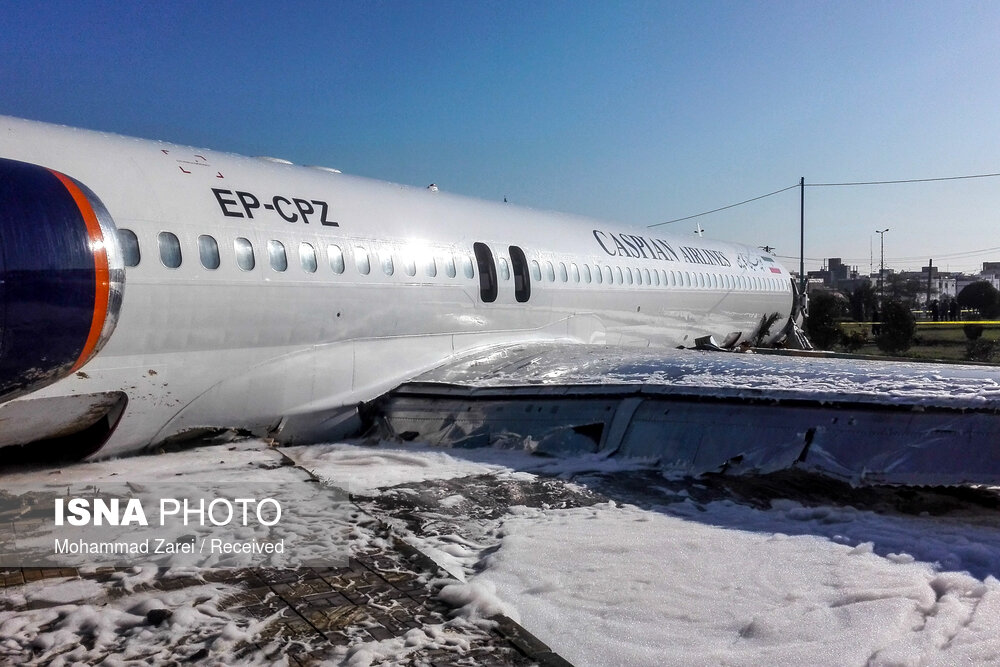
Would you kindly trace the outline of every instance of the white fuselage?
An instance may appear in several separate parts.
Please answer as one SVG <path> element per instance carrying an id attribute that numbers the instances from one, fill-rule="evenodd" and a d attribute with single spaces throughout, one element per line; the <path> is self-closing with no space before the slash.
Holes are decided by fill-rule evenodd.
<path id="1" fill-rule="evenodd" d="M 104 346 L 80 371 L 0 407 L 44 398 L 121 391 L 128 396 L 127 408 L 100 454 L 115 454 L 156 443 L 182 432 L 205 427 L 240 428 L 280 436 L 282 419 L 325 413 L 376 397 L 454 355 L 476 347 L 534 340 L 646 346 L 692 346 L 696 337 L 741 331 L 747 339 L 766 314 L 780 313 L 772 338 L 791 314 L 793 295 L 788 271 L 754 248 L 523 208 L 353 177 L 333 171 L 0 117 L 0 157 L 40 165 L 63 173 L 86 185 L 105 205 L 122 239 L 130 230 L 138 242 L 138 263 L 126 253 L 125 283 L 118 324 Z M 474 243 L 487 245 L 497 272 L 495 301 L 486 303 Z M 531 295 L 516 293 L 511 246 L 524 251 Z M 179 266 L 169 237 L 179 240 Z"/>

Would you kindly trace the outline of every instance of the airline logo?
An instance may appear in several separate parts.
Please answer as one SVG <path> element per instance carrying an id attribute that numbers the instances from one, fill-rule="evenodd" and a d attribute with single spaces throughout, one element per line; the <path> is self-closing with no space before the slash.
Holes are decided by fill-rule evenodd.
<path id="1" fill-rule="evenodd" d="M 627 234 L 617 234 L 594 229 L 593 235 L 604 252 L 612 256 L 651 259 L 670 262 L 681 261 L 693 264 L 720 266 L 733 266 L 727 256 L 721 251 L 688 246 L 680 246 L 676 249 L 664 240 Z"/>

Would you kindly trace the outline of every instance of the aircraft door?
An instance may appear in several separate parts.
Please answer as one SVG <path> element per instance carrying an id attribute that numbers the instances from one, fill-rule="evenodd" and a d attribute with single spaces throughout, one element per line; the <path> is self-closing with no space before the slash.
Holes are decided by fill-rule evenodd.
<path id="1" fill-rule="evenodd" d="M 496 300 L 498 293 L 498 286 L 496 266 L 492 252 L 486 244 L 477 241 L 474 245 L 474 252 L 476 257 L 480 286 L 480 294 L 481 298 L 484 303 L 491 303 Z"/>
<path id="2" fill-rule="evenodd" d="M 515 293 L 516 302 L 523 303 L 529 301 L 531 291 L 528 262 L 522 249 L 517 246 L 510 246 L 509 249 L 514 279 Z"/>

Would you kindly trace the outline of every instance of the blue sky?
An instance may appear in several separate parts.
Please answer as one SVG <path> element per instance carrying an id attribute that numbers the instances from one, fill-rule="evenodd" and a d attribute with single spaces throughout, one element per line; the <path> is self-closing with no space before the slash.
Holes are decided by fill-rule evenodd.
<path id="1" fill-rule="evenodd" d="M 447 191 L 644 225 L 707 211 L 796 184 L 941 177 L 1000 172 L 1000 2 L 324 2 L 308 3 L 240 2 L 0 2 L 5 22 L 0 48 L 0 113 L 255 155 L 265 154 L 412 185 L 435 183 Z M 971 269 L 1000 255 L 1000 177 L 938 183 L 806 189 L 807 268 L 836 255 L 867 272 L 872 250 L 877 271 L 879 247 L 875 229 L 885 229 L 887 266 L 916 269 L 932 257 L 941 268 Z M 779 256 L 798 256 L 799 192 L 793 190 L 742 207 L 661 228 L 688 235 L 698 221 L 709 236 L 777 247 Z"/>

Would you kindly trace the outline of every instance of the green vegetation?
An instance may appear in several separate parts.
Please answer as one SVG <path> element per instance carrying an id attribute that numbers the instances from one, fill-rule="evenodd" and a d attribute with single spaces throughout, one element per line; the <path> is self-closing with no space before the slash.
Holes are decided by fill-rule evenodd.
<path id="1" fill-rule="evenodd" d="M 886 356 L 952 362 L 970 361 L 1000 364 L 1000 292 L 987 281 L 980 281 L 966 286 L 957 297 L 943 296 L 921 309 L 907 283 L 898 280 L 887 286 L 885 300 L 880 302 L 870 283 L 863 283 L 850 293 L 827 289 L 816 290 L 810 293 L 808 315 L 803 326 L 808 337 L 817 349 L 868 356 Z"/>
<path id="2" fill-rule="evenodd" d="M 890 355 L 899 355 L 910 349 L 915 333 L 915 318 L 907 305 L 900 301 L 887 301 L 883 307 L 882 320 L 876 343 L 879 349 Z"/>
<path id="3" fill-rule="evenodd" d="M 957 296 L 957 301 L 961 307 L 975 310 L 979 312 L 981 317 L 991 319 L 1000 315 L 1000 293 L 987 281 L 979 281 L 966 285 Z"/>
<path id="4" fill-rule="evenodd" d="M 757 347 L 762 346 L 765 338 L 771 333 L 771 329 L 780 317 L 780 313 L 775 312 L 768 315 L 763 316 L 755 331 L 751 336 L 752 344 Z"/>
<path id="5" fill-rule="evenodd" d="M 844 313 L 840 296 L 830 292 L 817 292 L 810 298 L 808 314 L 805 324 L 806 333 L 810 340 L 817 348 L 831 351 L 841 338 L 841 332 L 838 321 Z"/>
<path id="6" fill-rule="evenodd" d="M 936 323 L 917 321 L 913 342 L 905 353 L 906 357 L 917 359 L 933 359 L 953 362 L 974 361 L 985 361 L 1000 364 L 1000 321 L 973 326 L 983 328 L 980 337 L 972 341 L 968 338 L 964 330 L 967 325 L 960 323 Z M 870 322 L 848 322 L 839 323 L 844 343 L 838 350 L 865 355 L 880 356 L 885 354 L 877 347 Z"/>

